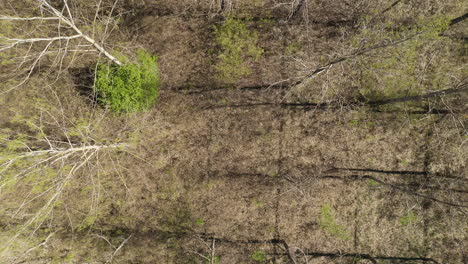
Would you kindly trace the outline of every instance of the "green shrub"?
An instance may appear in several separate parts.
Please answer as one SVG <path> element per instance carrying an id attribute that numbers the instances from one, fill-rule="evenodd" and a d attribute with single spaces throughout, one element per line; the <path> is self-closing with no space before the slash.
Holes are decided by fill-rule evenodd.
<path id="1" fill-rule="evenodd" d="M 252 254 L 251 258 L 255 261 L 260 262 L 264 262 L 268 259 L 267 258 L 265 251 L 261 250 L 257 250 Z"/>
<path id="2" fill-rule="evenodd" d="M 322 206 L 320 219 L 319 223 L 321 228 L 323 229 L 332 236 L 340 238 L 342 240 L 349 240 L 350 236 L 349 232 L 344 226 L 337 224 L 335 218 L 334 213 L 330 205 L 326 204 Z"/>
<path id="3" fill-rule="evenodd" d="M 158 89 L 160 85 L 160 79 L 157 61 L 157 57 L 151 55 L 143 50 L 138 50 L 137 55 L 138 59 L 136 63 L 128 63 L 121 66 L 114 64 L 99 64 L 96 76 L 96 88 L 98 95 L 98 101 L 108 107 L 113 111 L 118 112 L 132 112 L 145 110 L 152 106 L 158 96 Z"/>
<path id="4" fill-rule="evenodd" d="M 367 185 L 372 188 L 373 188 L 377 187 L 381 185 L 380 183 L 372 179 L 368 179 L 367 181 Z"/>
<path id="5" fill-rule="evenodd" d="M 241 78 L 251 74 L 250 68 L 247 64 L 248 62 L 258 60 L 261 56 L 264 50 L 258 47 L 257 46 L 258 38 L 257 33 L 248 30 L 246 24 L 241 20 L 230 17 L 221 26 L 217 26 L 214 28 L 215 38 L 217 43 L 221 49 L 221 51 L 218 56 L 218 61 L 215 67 L 218 74 L 218 79 L 227 83 L 235 83 Z"/>
<path id="6" fill-rule="evenodd" d="M 418 216 L 411 210 L 405 215 L 400 217 L 399 220 L 401 225 L 406 226 L 407 226 L 418 221 Z"/>

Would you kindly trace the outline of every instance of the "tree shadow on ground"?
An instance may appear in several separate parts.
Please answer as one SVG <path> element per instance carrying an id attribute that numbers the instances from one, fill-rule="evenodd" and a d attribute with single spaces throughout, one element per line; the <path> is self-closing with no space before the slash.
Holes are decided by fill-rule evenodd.
<path id="1" fill-rule="evenodd" d="M 76 89 L 80 95 L 86 99 L 90 104 L 95 105 L 97 102 L 97 95 L 94 88 L 95 71 L 94 67 L 82 67 L 78 68 L 70 68 L 69 73 L 72 79 Z"/>

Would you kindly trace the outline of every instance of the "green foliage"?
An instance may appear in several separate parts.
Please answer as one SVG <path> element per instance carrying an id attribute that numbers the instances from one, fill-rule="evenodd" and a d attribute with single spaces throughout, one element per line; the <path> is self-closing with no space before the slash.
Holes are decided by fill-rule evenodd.
<path id="1" fill-rule="evenodd" d="M 399 220 L 401 225 L 406 226 L 407 226 L 418 221 L 418 217 L 417 216 L 411 209 L 406 215 L 400 217 Z"/>
<path id="2" fill-rule="evenodd" d="M 195 220 L 195 224 L 199 226 L 204 226 L 205 225 L 205 221 L 203 219 L 199 218 Z"/>
<path id="3" fill-rule="evenodd" d="M 166 212 L 162 218 L 160 224 L 161 230 L 168 232 L 175 233 L 185 233 L 193 227 L 193 220 L 191 217 L 190 213 L 187 208 L 179 208 L 175 210 L 171 210 L 171 212 Z"/>
<path id="4" fill-rule="evenodd" d="M 18 150 L 23 149 L 25 148 L 26 144 L 26 135 L 20 133 L 11 139 L 6 141 L 5 146 L 6 144 L 6 151 L 10 153 L 13 153 Z"/>
<path id="5" fill-rule="evenodd" d="M 264 202 L 257 199 L 253 199 L 251 203 L 254 207 L 261 208 L 262 208 L 266 205 L 265 204 Z"/>
<path id="6" fill-rule="evenodd" d="M 368 179 L 367 181 L 367 185 L 372 188 L 373 188 L 377 187 L 381 185 L 380 183 L 372 179 Z"/>
<path id="7" fill-rule="evenodd" d="M 321 210 L 321 214 L 319 222 L 321 228 L 331 235 L 339 238 L 343 240 L 349 240 L 350 236 L 349 232 L 344 226 L 337 224 L 335 218 L 334 213 L 330 205 L 328 204 L 324 204 Z"/>
<path id="8" fill-rule="evenodd" d="M 0 36 L 0 44 L 5 44 L 9 41 L 6 38 L 7 36 L 10 37 L 12 36 L 9 36 L 13 30 L 13 25 L 12 21 L 4 20 L 0 20 L 0 29 L 1 27 Z"/>
<path id="9" fill-rule="evenodd" d="M 263 49 L 257 47 L 258 38 L 257 33 L 248 30 L 246 25 L 243 21 L 230 17 L 220 26 L 215 26 L 214 30 L 216 42 L 222 50 L 218 56 L 218 61 L 215 67 L 218 73 L 218 77 L 221 81 L 232 84 L 236 82 L 241 78 L 251 74 L 251 70 L 247 63 L 258 60 L 263 55 Z"/>
<path id="10" fill-rule="evenodd" d="M 302 49 L 302 43 L 300 42 L 295 42 L 288 44 L 285 50 L 285 54 L 288 55 L 293 55 L 300 52 Z"/>
<path id="11" fill-rule="evenodd" d="M 75 259 L 75 254 L 74 256 L 73 252 L 69 252 L 66 256 L 64 260 L 66 263 L 70 263 L 73 262 L 74 257 Z"/>
<path id="12" fill-rule="evenodd" d="M 75 120 L 73 126 L 69 129 L 67 133 L 69 137 L 75 137 L 79 138 L 83 140 L 86 136 L 90 134 L 93 124 L 90 123 L 90 121 L 84 118 L 79 118 Z"/>
<path id="13" fill-rule="evenodd" d="M 99 95 L 98 100 L 115 112 L 132 112 L 145 110 L 152 106 L 158 96 L 158 91 L 160 84 L 160 80 L 157 61 L 157 57 L 151 55 L 144 50 L 137 51 L 138 63 L 128 63 L 121 66 L 114 64 L 102 64 L 98 65 L 96 77 L 96 89 Z"/>
<path id="14" fill-rule="evenodd" d="M 80 231 L 86 230 L 90 228 L 94 225 L 95 221 L 97 220 L 95 215 L 87 215 L 82 222 L 78 225 L 77 230 Z"/>
<path id="15" fill-rule="evenodd" d="M 374 28 L 370 25 L 361 31 L 359 35 L 354 38 L 354 45 L 363 49 L 371 48 L 386 43 L 387 47 L 377 49 L 366 56 L 361 56 L 357 59 L 360 76 L 358 85 L 361 96 L 370 101 L 398 97 L 419 95 L 431 90 L 445 89 L 449 87 L 453 76 L 460 75 L 456 62 L 449 58 L 455 43 L 448 38 L 442 37 L 441 33 L 448 28 L 449 22 L 448 17 L 434 17 L 418 21 L 415 25 L 408 26 L 386 25 L 390 28 Z"/>
<path id="16" fill-rule="evenodd" d="M 25 182 L 29 183 L 32 186 L 31 193 L 35 194 L 39 194 L 44 192 L 48 190 L 53 184 L 54 181 L 58 175 L 58 171 L 51 168 L 46 168 L 48 167 L 41 169 L 40 174 L 33 173 L 28 175 L 25 179 Z"/>
<path id="17" fill-rule="evenodd" d="M 267 260 L 267 256 L 265 251 L 261 250 L 256 250 L 251 256 L 251 257 L 254 261 L 261 262 L 265 262 Z"/>
<path id="18" fill-rule="evenodd" d="M 219 264 L 221 263 L 221 257 L 219 256 L 210 257 L 212 256 L 206 256 L 207 260 L 208 259 L 207 263 L 212 264 L 212 263 Z"/>

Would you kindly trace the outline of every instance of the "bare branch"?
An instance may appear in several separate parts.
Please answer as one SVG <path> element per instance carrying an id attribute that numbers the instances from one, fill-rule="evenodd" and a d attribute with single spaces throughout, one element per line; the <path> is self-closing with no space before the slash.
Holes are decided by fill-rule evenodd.
<path id="1" fill-rule="evenodd" d="M 0 16 L 0 20 L 15 20 L 24 21 L 41 20 L 59 20 L 59 18 L 57 17 L 20 17 L 4 16 Z"/>
<path id="2" fill-rule="evenodd" d="M 116 58 L 108 52 L 99 44 L 93 39 L 84 33 L 77 27 L 73 21 L 67 18 L 59 11 L 51 5 L 48 1 L 44 0 L 36 0 L 40 3 L 56 16 L 64 23 L 72 28 L 76 33 L 80 35 L 86 40 L 91 43 L 94 47 L 115 63 L 119 65 L 123 64 Z"/>
<path id="3" fill-rule="evenodd" d="M 113 253 L 110 259 L 109 263 L 112 263 L 112 261 L 115 256 L 118 252 L 127 242 L 133 235 L 132 233 L 128 238 L 125 239 Z"/>
<path id="4" fill-rule="evenodd" d="M 75 39 L 81 37 L 81 35 L 75 35 L 71 36 L 52 37 L 48 38 L 32 38 L 26 39 L 16 38 L 12 38 L 0 37 L 0 39 L 4 39 L 9 42 L 14 42 L 9 45 L 0 49 L 0 51 L 3 51 L 14 47 L 17 45 L 27 43 L 39 42 L 43 41 L 47 41 L 51 42 L 61 40 L 68 40 Z"/>

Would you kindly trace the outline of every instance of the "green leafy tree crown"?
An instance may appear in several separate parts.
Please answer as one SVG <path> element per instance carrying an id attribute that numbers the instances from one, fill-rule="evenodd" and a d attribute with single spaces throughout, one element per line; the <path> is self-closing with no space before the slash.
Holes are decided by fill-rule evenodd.
<path id="1" fill-rule="evenodd" d="M 159 94 L 160 79 L 156 55 L 152 56 L 147 52 L 143 50 L 137 50 L 137 63 L 128 63 L 121 66 L 114 64 L 99 64 L 97 69 L 96 80 L 96 89 L 98 93 L 98 100 L 103 104 L 115 112 L 131 112 L 142 111 L 152 106 L 156 100 Z"/>

